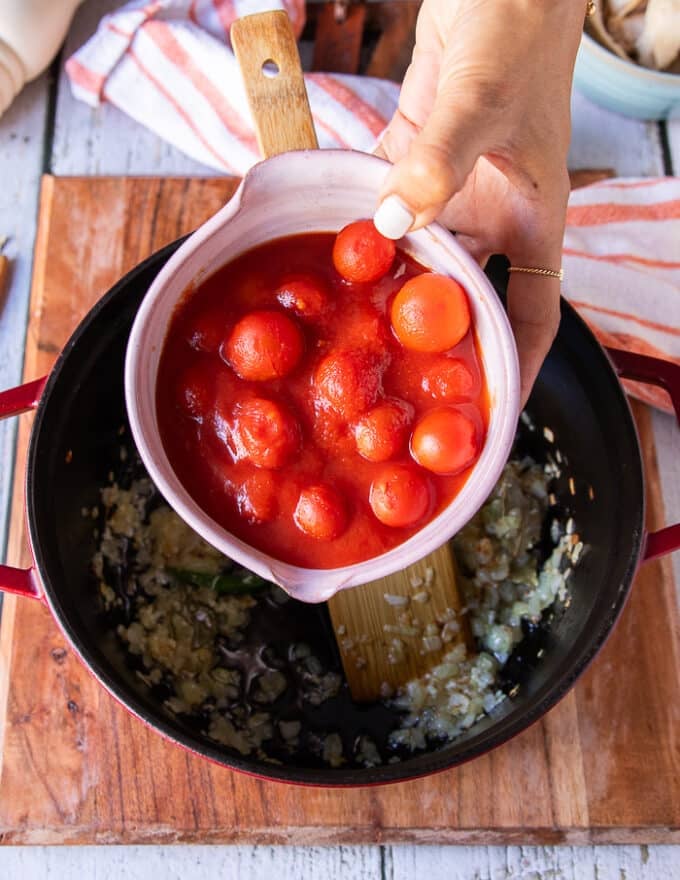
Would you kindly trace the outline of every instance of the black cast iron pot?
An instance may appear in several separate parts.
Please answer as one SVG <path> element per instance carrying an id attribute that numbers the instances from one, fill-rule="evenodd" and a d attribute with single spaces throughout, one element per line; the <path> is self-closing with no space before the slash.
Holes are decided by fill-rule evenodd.
<path id="1" fill-rule="evenodd" d="M 127 275 L 91 309 L 65 347 L 48 377 L 0 394 L 0 418 L 37 407 L 29 451 L 26 484 L 26 509 L 34 566 L 26 571 L 0 565 L 0 589 L 45 601 L 75 651 L 100 682 L 133 713 L 162 734 L 190 750 L 232 768 L 283 781 L 331 786 L 384 783 L 412 778 L 460 764 L 504 742 L 538 719 L 564 695 L 601 647 L 621 611 L 638 565 L 646 559 L 680 547 L 680 524 L 649 535 L 644 531 L 644 480 L 636 429 L 616 373 L 665 386 L 680 413 L 680 367 L 616 350 L 606 354 L 573 309 L 563 301 L 561 330 L 536 384 L 527 409 L 537 426 L 550 426 L 568 463 L 554 490 L 565 512 L 573 516 L 588 549 L 570 579 L 571 602 L 520 646 L 508 665 L 504 685 L 522 684 L 517 694 L 450 744 L 394 764 L 367 769 L 272 764 L 240 755 L 207 739 L 196 725 L 171 714 L 134 673 L 102 610 L 90 561 L 95 550 L 95 522 L 81 512 L 100 503 L 100 491 L 119 457 L 120 427 L 125 420 L 123 366 L 127 337 L 139 303 L 158 270 L 178 246 L 179 241 L 163 249 Z M 359 728 L 385 736 L 390 720 L 384 710 L 354 706 L 346 695 L 309 713 L 307 720 L 313 726 L 317 721 L 351 739 Z M 302 623 L 319 651 L 332 652 L 332 632 L 324 627 L 324 607 L 306 605 Z M 519 444 L 539 460 L 547 454 L 541 429 L 520 436 Z M 496 261 L 489 272 L 498 289 L 505 286 L 505 265 Z M 543 653 L 540 664 L 531 662 L 540 647 Z"/>

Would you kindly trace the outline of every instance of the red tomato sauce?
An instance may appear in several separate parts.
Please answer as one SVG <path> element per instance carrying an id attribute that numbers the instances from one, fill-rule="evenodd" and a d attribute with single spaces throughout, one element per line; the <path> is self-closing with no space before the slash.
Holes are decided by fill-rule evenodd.
<path id="1" fill-rule="evenodd" d="M 440 354 L 407 349 L 400 343 L 390 325 L 391 302 L 407 280 L 428 271 L 399 249 L 386 275 L 374 282 L 348 282 L 339 275 L 333 264 L 334 233 L 308 233 L 270 241 L 243 254 L 184 295 L 173 315 L 160 360 L 156 396 L 160 433 L 172 467 L 191 496 L 215 521 L 247 543 L 283 561 L 305 567 L 326 569 L 364 561 L 404 542 L 449 504 L 468 478 L 473 462 L 458 473 L 440 475 L 417 464 L 408 446 L 416 423 L 431 410 L 446 406 L 468 417 L 476 428 L 479 456 L 488 426 L 489 402 L 473 325 L 453 349 Z M 372 485 L 385 504 L 385 469 L 406 465 L 417 485 L 418 520 L 409 526 L 385 525 L 368 503 Z M 427 485 L 427 506 L 423 509 L 422 481 Z M 243 354 L 243 339 L 257 347 Z M 437 454 L 427 447 L 421 461 Z M 242 379 L 241 375 L 269 377 L 262 379 Z M 451 460 L 451 449 L 445 448 L 444 460 Z"/>

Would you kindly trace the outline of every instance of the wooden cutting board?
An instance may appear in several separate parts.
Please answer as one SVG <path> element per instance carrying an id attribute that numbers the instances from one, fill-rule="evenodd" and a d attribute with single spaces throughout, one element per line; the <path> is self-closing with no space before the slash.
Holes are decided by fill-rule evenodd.
<path id="1" fill-rule="evenodd" d="M 680 698 L 677 606 L 669 559 L 647 564 L 640 572 L 624 613 L 608 643 L 574 690 L 541 721 L 508 744 L 460 768 L 414 782 L 367 789 L 339 790 L 302 788 L 257 780 L 213 765 L 170 744 L 125 711 L 94 681 L 71 651 L 48 611 L 36 601 L 7 596 L 3 607 L 0 640 L 0 752 L 0 841 L 8 844 L 222 842 L 316 844 L 403 841 L 430 843 L 680 843 Z M 43 184 L 25 369 L 27 380 L 43 375 L 83 314 L 121 275 L 153 251 L 199 224 L 224 203 L 234 189 L 234 181 L 142 178 L 46 179 Z M 22 506 L 25 453 L 31 417 L 21 417 L 9 562 L 28 565 Z M 649 485 L 649 527 L 664 523 L 658 471 L 648 410 L 635 406 Z"/>

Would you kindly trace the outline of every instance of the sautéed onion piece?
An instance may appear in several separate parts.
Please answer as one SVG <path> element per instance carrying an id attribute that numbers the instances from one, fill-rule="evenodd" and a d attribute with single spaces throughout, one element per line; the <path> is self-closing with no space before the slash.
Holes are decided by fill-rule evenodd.
<path id="1" fill-rule="evenodd" d="M 163 501 L 136 456 L 123 446 L 120 466 L 101 493 L 101 504 L 82 513 L 97 522 L 99 544 L 92 563 L 101 598 L 127 664 L 134 669 L 142 687 L 150 689 L 168 713 L 178 716 L 199 735 L 256 760 L 310 766 L 370 766 L 403 760 L 417 752 L 449 742 L 517 692 L 509 671 L 518 661 L 514 650 L 521 642 L 520 656 L 560 605 L 568 606 L 568 577 L 585 548 L 573 522 L 551 491 L 564 463 L 550 430 L 543 430 L 550 449 L 545 466 L 525 457 L 511 460 L 483 509 L 454 539 L 454 548 L 463 576 L 460 583 L 477 649 L 467 654 L 464 645 L 455 645 L 429 673 L 393 694 L 385 687 L 383 701 L 370 707 L 353 705 L 335 646 L 329 619 L 323 606 L 306 606 L 229 560 L 195 534 Z M 447 632 L 460 624 L 455 618 L 443 619 L 441 632 L 423 637 L 447 639 Z M 404 609 L 386 599 L 386 617 L 393 616 L 396 628 Z M 411 646 L 400 636 L 388 649 L 396 656 Z M 414 585 L 412 602 L 427 598 L 427 583 Z M 537 436 L 536 429 L 525 416 L 523 428 Z"/>

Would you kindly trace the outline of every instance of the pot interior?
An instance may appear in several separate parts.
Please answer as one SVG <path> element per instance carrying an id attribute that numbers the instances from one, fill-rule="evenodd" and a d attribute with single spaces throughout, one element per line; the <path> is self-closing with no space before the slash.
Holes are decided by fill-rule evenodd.
<path id="1" fill-rule="evenodd" d="M 126 424 L 123 382 L 125 350 L 130 327 L 144 293 L 177 244 L 159 252 L 128 275 L 90 311 L 65 348 L 52 372 L 37 413 L 30 446 L 27 482 L 27 505 L 31 543 L 51 608 L 71 642 L 103 684 L 131 710 L 171 738 L 223 764 L 272 778 L 326 785 L 364 784 L 410 778 L 460 763 L 508 739 L 542 715 L 564 694 L 605 640 L 625 600 L 640 551 L 644 518 L 642 468 L 635 429 L 627 402 L 607 358 L 588 329 L 569 306 L 563 302 L 561 329 L 527 406 L 536 428 L 521 427 L 518 446 L 540 462 L 557 446 L 566 461 L 553 489 L 565 514 L 572 515 L 587 547 L 568 583 L 570 600 L 519 644 L 504 671 L 504 688 L 519 690 L 452 743 L 397 763 L 366 769 L 271 764 L 241 755 L 208 739 L 199 729 L 163 707 L 161 698 L 139 680 L 103 611 L 91 566 L 99 523 L 82 511 L 100 505 L 100 490 L 120 467 L 121 427 Z M 310 714 L 310 723 L 339 730 L 346 739 L 366 730 L 385 736 L 391 719 L 385 708 L 353 706 L 346 692 Z M 330 663 L 339 663 L 324 606 L 304 606 L 304 612 L 287 620 Z M 489 274 L 499 290 L 507 281 L 504 261 L 492 261 Z M 545 440 L 543 426 L 553 430 L 554 445 Z M 264 619 L 254 625 L 266 628 L 272 624 Z"/>

